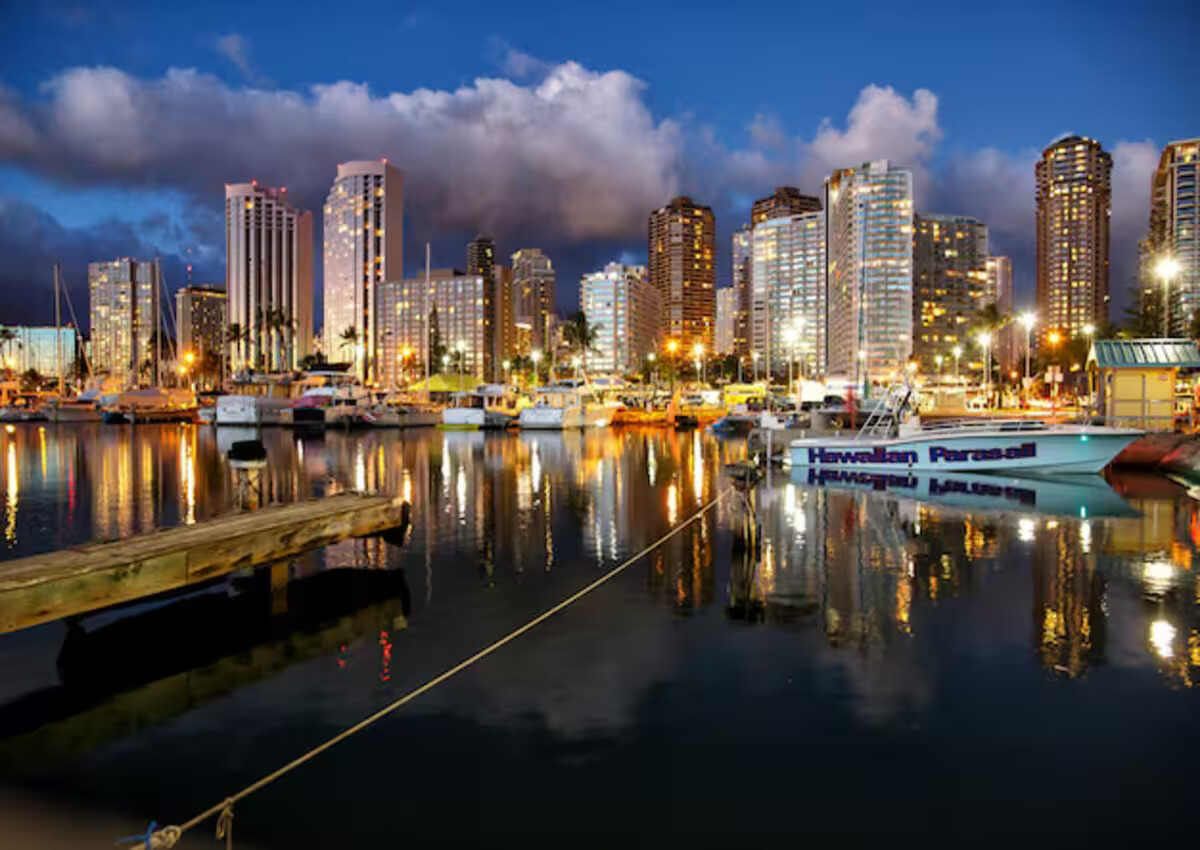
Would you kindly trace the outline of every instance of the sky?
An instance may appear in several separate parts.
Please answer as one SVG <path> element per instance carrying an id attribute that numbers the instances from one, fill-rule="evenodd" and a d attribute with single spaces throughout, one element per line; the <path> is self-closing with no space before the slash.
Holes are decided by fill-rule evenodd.
<path id="1" fill-rule="evenodd" d="M 213 2 L 186 4 L 0 0 L 0 322 L 46 322 L 51 318 L 51 264 L 58 260 L 85 325 L 87 261 L 120 256 L 161 256 L 169 285 L 212 281 L 224 281 L 223 185 L 252 179 L 288 187 L 291 199 L 318 214 L 340 160 L 386 157 L 405 172 L 405 269 L 416 272 L 430 240 L 435 266 L 464 266 L 466 241 L 481 231 L 494 236 L 501 257 L 527 245 L 544 248 L 557 265 L 559 310 L 575 309 L 580 275 L 613 260 L 644 262 L 648 213 L 681 192 L 713 207 L 718 223 L 718 284 L 730 282 L 729 236 L 748 216 L 751 201 L 785 183 L 815 195 L 831 169 L 883 157 L 914 170 L 917 212 L 973 215 L 989 225 L 992 252 L 1013 257 L 1018 307 L 1032 302 L 1034 267 L 1033 163 L 1046 144 L 1069 132 L 1097 138 L 1113 156 L 1112 289 L 1119 311 L 1136 270 L 1136 243 L 1147 226 L 1149 181 L 1163 143 L 1200 135 L 1200 7 L 1193 3 L 939 3 L 756 3 L 531 3 Z"/>

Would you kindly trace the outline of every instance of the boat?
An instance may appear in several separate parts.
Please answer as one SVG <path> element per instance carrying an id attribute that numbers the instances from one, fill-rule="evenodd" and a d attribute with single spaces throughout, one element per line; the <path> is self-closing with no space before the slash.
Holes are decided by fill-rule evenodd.
<path id="1" fill-rule="evenodd" d="M 119 393 L 112 397 L 106 397 L 102 405 L 103 421 L 110 424 L 132 424 L 194 421 L 197 408 L 196 396 L 191 390 L 183 388 L 169 388 L 151 387 Z"/>
<path id="2" fill-rule="evenodd" d="M 536 389 L 534 403 L 520 411 L 517 421 L 520 428 L 542 430 L 562 430 L 593 427 L 606 427 L 616 413 L 613 405 L 597 401 L 585 382 L 575 379 L 559 381 Z"/>
<path id="3" fill-rule="evenodd" d="M 455 404 L 442 410 L 440 428 L 450 430 L 506 429 L 520 413 L 519 398 L 514 388 L 501 384 L 484 384 L 469 392 L 453 394 Z"/>
<path id="4" fill-rule="evenodd" d="M 363 411 L 371 407 L 370 393 L 357 380 L 355 376 L 344 371 L 329 370 L 309 372 L 300 382 L 301 395 L 279 412 L 279 424 L 292 427 L 324 428 L 341 426 L 349 427 L 359 420 Z"/>
<path id="5" fill-rule="evenodd" d="M 374 428 L 402 428 L 431 427 L 441 423 L 441 410 L 435 406 L 404 402 L 388 395 L 359 410 L 356 415 L 355 425 Z"/>
<path id="6" fill-rule="evenodd" d="M 1123 450 L 1145 432 L 1134 429 L 1068 424 L 1058 425 L 1030 419 L 1004 420 L 972 419 L 948 420 L 923 425 L 915 411 L 912 388 L 891 389 L 881 404 L 875 407 L 857 434 L 848 437 L 827 435 L 800 438 L 790 441 L 788 458 L 793 467 L 881 470 L 1046 473 L 1099 473 Z"/>

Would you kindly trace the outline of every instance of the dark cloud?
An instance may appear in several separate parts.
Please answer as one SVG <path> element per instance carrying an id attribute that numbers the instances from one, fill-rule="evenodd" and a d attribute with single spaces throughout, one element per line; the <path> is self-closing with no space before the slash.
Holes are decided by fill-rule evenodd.
<path id="1" fill-rule="evenodd" d="M 147 240 L 146 235 L 156 225 L 149 219 L 136 225 L 116 220 L 106 221 L 84 229 L 68 228 L 42 210 L 24 201 L 0 197 L 0 256 L 5 260 L 0 266 L 0 313 L 6 322 L 45 324 L 53 322 L 52 266 L 56 261 L 62 265 L 63 277 L 81 324 L 87 328 L 88 294 L 86 268 L 89 261 L 129 256 L 144 258 L 160 257 L 167 283 L 177 285 L 184 279 L 184 263 L 177 255 L 160 251 L 153 240 Z M 64 318 L 70 317 L 64 305 Z"/>

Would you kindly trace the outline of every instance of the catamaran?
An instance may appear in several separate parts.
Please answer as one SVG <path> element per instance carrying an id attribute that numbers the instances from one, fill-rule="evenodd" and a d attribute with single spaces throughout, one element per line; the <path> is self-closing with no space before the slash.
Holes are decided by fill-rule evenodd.
<path id="1" fill-rule="evenodd" d="M 1144 432 L 1135 429 L 1069 424 L 1049 424 L 1036 420 L 1016 419 L 1012 420 L 964 419 L 923 424 L 914 410 L 912 388 L 905 386 L 890 390 L 882 403 L 875 407 L 857 434 L 849 437 L 813 436 L 791 440 L 788 456 L 793 467 L 928 471 L 1064 473 L 1098 473 Z"/>

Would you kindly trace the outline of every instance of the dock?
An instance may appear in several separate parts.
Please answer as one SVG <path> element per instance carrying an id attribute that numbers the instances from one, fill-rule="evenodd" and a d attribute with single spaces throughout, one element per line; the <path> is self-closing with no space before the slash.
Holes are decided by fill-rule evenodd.
<path id="1" fill-rule="evenodd" d="M 196 524 L 150 532 L 121 540 L 91 544 L 0 563 L 0 635 L 67 617 L 75 617 L 136 600 L 209 582 L 235 571 L 267 565 L 346 539 L 380 534 L 401 526 L 409 516 L 409 507 L 397 498 L 356 493 L 346 493 L 315 500 L 267 507 L 260 510 L 218 517 Z"/>

